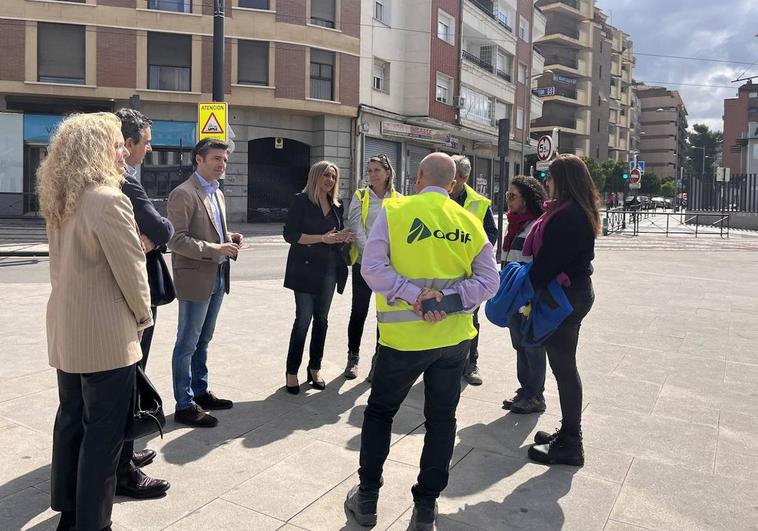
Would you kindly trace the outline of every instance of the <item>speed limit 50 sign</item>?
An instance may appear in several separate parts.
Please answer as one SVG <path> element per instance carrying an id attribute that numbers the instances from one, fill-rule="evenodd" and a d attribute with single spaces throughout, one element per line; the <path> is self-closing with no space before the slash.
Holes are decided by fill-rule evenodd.
<path id="1" fill-rule="evenodd" d="M 552 157 L 553 153 L 553 142 L 551 136 L 544 135 L 539 138 L 537 144 L 536 153 L 539 161 L 547 161 Z"/>

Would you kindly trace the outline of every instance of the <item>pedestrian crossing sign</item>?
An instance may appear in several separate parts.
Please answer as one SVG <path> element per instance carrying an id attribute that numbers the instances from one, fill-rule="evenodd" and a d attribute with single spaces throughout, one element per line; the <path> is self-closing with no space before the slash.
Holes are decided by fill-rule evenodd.
<path id="1" fill-rule="evenodd" d="M 227 142 L 227 114 L 228 104 L 225 102 L 210 102 L 208 103 L 198 103 L 198 119 L 197 123 L 198 141 L 207 138 L 215 138 Z"/>

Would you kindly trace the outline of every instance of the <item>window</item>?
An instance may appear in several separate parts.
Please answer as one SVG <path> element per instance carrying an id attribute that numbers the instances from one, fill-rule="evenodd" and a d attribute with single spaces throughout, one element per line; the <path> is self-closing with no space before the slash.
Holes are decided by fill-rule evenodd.
<path id="1" fill-rule="evenodd" d="M 381 60 L 375 59 L 373 69 L 373 88 L 378 91 L 389 93 L 389 81 L 390 63 Z"/>
<path id="2" fill-rule="evenodd" d="M 451 45 L 455 45 L 455 19 L 443 11 L 438 9 L 437 37 Z"/>
<path id="3" fill-rule="evenodd" d="M 450 95 L 452 87 L 452 79 L 444 74 L 437 73 L 436 84 L 436 101 L 447 104 L 451 104 L 451 99 Z"/>
<path id="4" fill-rule="evenodd" d="M 244 8 L 255 9 L 270 10 L 269 4 L 269 0 L 239 0 L 239 7 Z"/>
<path id="5" fill-rule="evenodd" d="M 498 51 L 497 55 L 496 72 L 498 76 L 508 81 L 511 81 L 511 76 L 513 60 L 512 56 L 501 51 Z"/>
<path id="6" fill-rule="evenodd" d="M 529 37 L 529 23 L 523 16 L 519 16 L 519 38 L 524 41 L 529 42 L 530 38 Z"/>
<path id="7" fill-rule="evenodd" d="M 523 129 L 524 127 L 524 112 L 523 108 L 518 107 L 517 109 L 516 118 L 516 128 L 519 129 Z"/>
<path id="8" fill-rule="evenodd" d="M 379 21 L 387 25 L 390 25 L 391 19 L 391 0 L 376 0 L 374 4 L 374 18 Z"/>
<path id="9" fill-rule="evenodd" d="M 148 8 L 155 10 L 169 11 L 183 13 L 192 13 L 192 4 L 191 0 L 148 0 Z"/>
<path id="10" fill-rule="evenodd" d="M 461 109 L 461 116 L 470 120 L 490 125 L 493 116 L 493 103 L 491 98 L 487 95 L 483 94 L 462 85 L 461 90 L 461 97 L 465 98 L 465 104 Z"/>
<path id="11" fill-rule="evenodd" d="M 311 0 L 311 23 L 313 24 L 335 29 L 335 0 Z"/>
<path id="12" fill-rule="evenodd" d="M 310 70 L 310 98 L 326 100 L 334 100 L 334 75 L 335 53 L 316 49 L 311 49 Z"/>
<path id="13" fill-rule="evenodd" d="M 158 90 L 191 91 L 192 39 L 191 35 L 183 35 L 163 33 L 148 32 L 148 88 Z"/>
<path id="14" fill-rule="evenodd" d="M 518 82 L 521 83 L 526 83 L 527 75 L 527 65 L 523 64 L 524 63 L 519 63 L 518 68 Z"/>
<path id="15" fill-rule="evenodd" d="M 37 53 L 38 75 L 38 81 L 54 83 L 85 84 L 85 26 L 75 25 L 43 23 L 39 22 L 38 27 L 38 48 Z"/>
<path id="16" fill-rule="evenodd" d="M 238 84 L 244 84 L 268 86 L 269 60 L 269 43 L 261 41 L 238 40 Z"/>
<path id="17" fill-rule="evenodd" d="M 500 101 L 496 101 L 495 106 L 495 119 L 499 120 L 506 118 L 510 118 L 512 110 L 512 105 Z"/>

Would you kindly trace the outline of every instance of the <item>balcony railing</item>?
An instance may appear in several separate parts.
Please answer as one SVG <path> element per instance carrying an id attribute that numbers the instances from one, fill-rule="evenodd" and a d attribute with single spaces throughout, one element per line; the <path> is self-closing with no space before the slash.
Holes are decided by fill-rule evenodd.
<path id="1" fill-rule="evenodd" d="M 510 74 L 502 70 L 498 69 L 497 68 L 496 73 L 498 77 L 505 80 L 506 81 L 511 82 L 512 78 Z"/>
<path id="2" fill-rule="evenodd" d="M 491 73 L 495 72 L 492 64 L 488 62 L 483 60 L 471 53 L 463 49 L 462 54 L 463 58 L 470 62 L 487 71 Z"/>
<path id="3" fill-rule="evenodd" d="M 561 57 L 557 55 L 552 55 L 545 58 L 545 65 L 552 65 L 556 64 L 565 66 L 570 68 L 577 69 L 579 65 L 577 59 L 573 59 L 564 57 Z"/>
<path id="4" fill-rule="evenodd" d="M 580 9 L 578 0 L 538 0 L 536 3 L 537 7 L 541 7 L 552 4 L 557 3 L 561 3 L 569 6 L 574 8 L 578 10 Z"/>
<path id="5" fill-rule="evenodd" d="M 513 28 L 508 24 L 508 14 L 498 9 L 494 10 L 494 17 L 497 22 L 511 33 L 513 32 Z"/>
<path id="6" fill-rule="evenodd" d="M 561 27 L 547 26 L 545 32 L 546 35 L 555 34 L 561 34 L 574 39 L 579 40 L 580 36 L 580 33 L 578 29 L 572 28 Z"/>
<path id="7" fill-rule="evenodd" d="M 533 122 L 533 127 L 563 127 L 569 129 L 576 129 L 577 123 L 576 119 L 568 118 L 542 117 Z"/>
<path id="8" fill-rule="evenodd" d="M 489 16 L 494 18 L 494 8 L 492 0 L 471 0 L 473 4 L 479 8 L 482 11 Z"/>

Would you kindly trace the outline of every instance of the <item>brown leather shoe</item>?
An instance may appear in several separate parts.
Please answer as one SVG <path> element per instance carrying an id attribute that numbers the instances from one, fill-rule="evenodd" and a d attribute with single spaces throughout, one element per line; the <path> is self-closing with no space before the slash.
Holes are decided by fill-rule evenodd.
<path id="1" fill-rule="evenodd" d="M 156 452 L 153 450 L 147 448 L 142 450 L 137 451 L 137 450 L 134 451 L 132 457 L 132 462 L 136 467 L 140 468 L 148 465 L 153 462 L 153 461 L 156 456 Z"/>
<path id="2" fill-rule="evenodd" d="M 229 400 L 218 398 L 210 391 L 208 391 L 204 394 L 194 398 L 194 402 L 205 410 L 216 410 L 231 409 L 233 406 L 233 402 Z"/>
<path id="3" fill-rule="evenodd" d="M 163 496 L 170 487 L 169 482 L 165 480 L 155 479 L 145 475 L 140 468 L 135 468 L 118 480 L 116 490 L 116 495 L 129 497 L 137 499 L 149 499 Z"/>
<path id="4" fill-rule="evenodd" d="M 217 419 L 204 411 L 201 407 L 194 403 L 191 407 L 182 410 L 178 410 L 175 412 L 174 419 L 176 422 L 195 427 L 215 427 L 218 423 Z"/>

